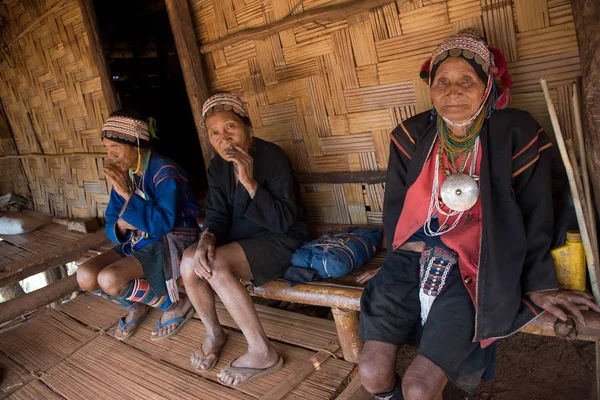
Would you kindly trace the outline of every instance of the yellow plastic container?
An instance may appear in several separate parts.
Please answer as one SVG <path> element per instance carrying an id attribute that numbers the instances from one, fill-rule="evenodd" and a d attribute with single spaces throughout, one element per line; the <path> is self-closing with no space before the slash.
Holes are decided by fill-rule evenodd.
<path id="1" fill-rule="evenodd" d="M 558 277 L 559 287 L 564 290 L 585 291 L 586 287 L 586 260 L 585 253 L 580 233 L 577 231 L 568 231 L 566 234 L 566 243 L 551 250 L 551 254 L 554 260 Z"/>

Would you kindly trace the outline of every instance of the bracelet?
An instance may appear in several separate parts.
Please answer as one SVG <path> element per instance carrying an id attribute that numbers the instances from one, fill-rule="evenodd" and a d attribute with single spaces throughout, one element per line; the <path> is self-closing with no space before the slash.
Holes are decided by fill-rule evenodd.
<path id="1" fill-rule="evenodd" d="M 216 236 L 206 228 L 202 232 L 200 236 L 200 240 L 202 240 L 205 235 L 211 235 L 216 241 Z"/>

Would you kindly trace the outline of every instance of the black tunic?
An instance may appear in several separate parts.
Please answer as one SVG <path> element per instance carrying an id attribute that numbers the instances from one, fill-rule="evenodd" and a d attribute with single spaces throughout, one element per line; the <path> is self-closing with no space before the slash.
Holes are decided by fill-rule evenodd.
<path id="1" fill-rule="evenodd" d="M 253 199 L 240 182 L 236 185 L 232 165 L 217 154 L 212 160 L 208 169 L 208 180 L 209 188 L 206 199 L 206 216 L 203 226 L 216 236 L 218 245 L 245 239 L 282 234 L 302 242 L 309 240 L 308 218 L 301 200 L 299 185 L 292 166 L 284 151 L 277 145 L 254 137 L 249 153 L 254 160 L 253 176 L 259 184 Z"/>
<path id="2" fill-rule="evenodd" d="M 528 113 L 513 108 L 496 112 L 485 122 L 481 136 L 482 151 L 480 184 L 482 213 L 482 234 L 477 286 L 475 328 L 475 340 L 503 337 L 515 332 L 536 317 L 542 311 L 531 303 L 527 295 L 534 292 L 558 289 L 556 271 L 549 251 L 552 237 L 553 223 L 549 141 L 545 133 Z M 387 234 L 389 248 L 409 188 L 416 180 L 426 160 L 436 133 L 435 121 L 431 121 L 429 112 L 424 112 L 406 121 L 392 133 L 402 150 L 392 143 L 386 182 L 383 223 Z"/>

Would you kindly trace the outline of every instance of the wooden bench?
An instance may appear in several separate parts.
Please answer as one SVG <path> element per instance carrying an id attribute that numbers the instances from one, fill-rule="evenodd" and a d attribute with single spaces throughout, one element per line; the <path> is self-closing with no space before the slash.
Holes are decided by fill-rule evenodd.
<path id="1" fill-rule="evenodd" d="M 14 284 L 30 276 L 79 259 L 86 252 L 91 249 L 98 249 L 109 242 L 103 228 L 91 233 L 84 233 L 69 231 L 65 225 L 56 223 L 48 223 L 30 233 L 15 235 L 0 235 L 0 287 Z M 25 313 L 44 306 L 78 289 L 77 276 L 73 275 L 57 281 L 41 289 L 5 302 L 0 305 L 0 323 L 8 321 Z"/>
<path id="2" fill-rule="evenodd" d="M 343 356 L 346 361 L 357 363 L 359 358 L 363 343 L 358 334 L 359 324 L 360 300 L 364 286 L 356 282 L 356 278 L 363 273 L 381 267 L 387 256 L 387 251 L 383 250 L 361 268 L 339 279 L 329 279 L 291 286 L 282 280 L 276 280 L 259 287 L 254 286 L 251 282 L 245 282 L 246 288 L 252 296 L 268 299 L 286 301 L 309 305 L 330 307 L 333 315 Z M 575 329 L 571 324 L 558 321 L 546 312 L 521 330 L 526 333 L 592 341 L 597 341 L 600 336 L 600 314 L 590 311 L 582 311 L 586 320 L 586 326 Z M 324 232 L 335 229 L 342 229 L 350 225 L 321 225 L 314 228 L 313 237 L 318 237 Z"/>

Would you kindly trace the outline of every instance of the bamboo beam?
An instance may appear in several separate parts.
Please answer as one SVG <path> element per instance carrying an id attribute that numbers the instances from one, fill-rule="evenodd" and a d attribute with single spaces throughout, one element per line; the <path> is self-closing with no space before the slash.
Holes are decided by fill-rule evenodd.
<path id="1" fill-rule="evenodd" d="M 60 299 L 78 289 L 78 285 L 76 275 L 72 275 L 60 280 L 43 288 L 9 301 L 0 304 L 0 324 L 24 314 L 38 309 Z"/>
<path id="2" fill-rule="evenodd" d="M 8 155 L 0 156 L 0 160 L 11 159 L 20 159 L 43 158 L 55 158 L 78 157 L 85 157 L 102 158 L 106 157 L 106 153 L 99 153 L 77 152 L 72 153 L 52 154 L 32 153 L 16 155 Z"/>
<path id="3" fill-rule="evenodd" d="M 597 341 L 600 336 L 600 314 L 593 311 L 584 311 L 582 313 L 585 319 L 586 324 L 584 327 L 578 326 L 576 327 L 570 324 L 557 320 L 557 318 L 546 312 L 521 329 L 520 332 L 545 336 L 555 336 L 565 338 L 592 341 Z"/>
<path id="4" fill-rule="evenodd" d="M 379 172 L 350 172 L 328 173 L 322 173 L 300 174 L 298 176 L 299 182 L 303 184 L 333 184 L 356 183 L 374 184 L 385 182 L 386 173 L 385 171 Z"/>
<path id="5" fill-rule="evenodd" d="M 245 40 L 259 40 L 278 33 L 286 29 L 309 22 L 320 21 L 328 21 L 345 19 L 352 16 L 392 2 L 389 0 L 356 0 L 351 2 L 310 10 L 296 15 L 292 15 L 270 24 L 254 28 L 248 28 L 201 46 L 200 50 L 202 54 L 205 54 Z M 408 0 L 397 0 L 399 6 Z"/>
<path id="6" fill-rule="evenodd" d="M 83 24 L 87 34 L 91 54 L 98 71 L 101 81 L 102 90 L 105 102 L 109 113 L 112 113 L 120 108 L 120 101 L 115 91 L 106 59 L 104 55 L 102 43 L 99 33 L 99 27 L 96 16 L 94 7 L 93 0 L 76 0 L 79 6 L 83 17 Z"/>
<path id="7" fill-rule="evenodd" d="M 204 77 L 202 62 L 199 50 L 191 14 L 191 10 L 187 0 L 165 0 L 174 39 L 183 74 L 187 92 L 195 123 L 204 159 L 205 169 L 208 169 L 210 162 L 214 155 L 214 151 L 208 140 L 208 138 L 201 127 L 202 115 L 202 105 L 209 95 L 208 86 Z"/>

